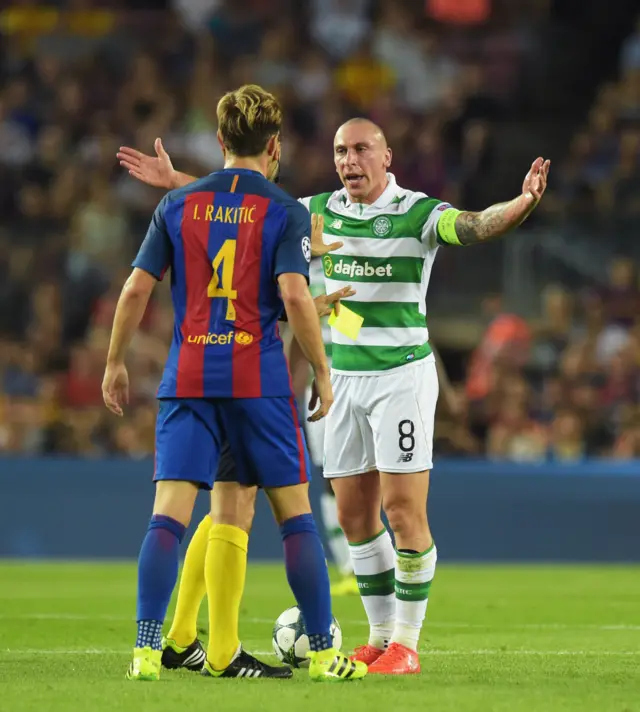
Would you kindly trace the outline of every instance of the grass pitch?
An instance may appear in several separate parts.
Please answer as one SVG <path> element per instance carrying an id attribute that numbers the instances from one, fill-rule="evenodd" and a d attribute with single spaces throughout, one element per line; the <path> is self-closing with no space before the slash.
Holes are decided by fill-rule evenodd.
<path id="1" fill-rule="evenodd" d="M 407 709 L 446 712 L 570 712 L 640 712 L 640 567 L 469 567 L 439 566 L 430 599 L 428 617 L 421 645 L 422 674 L 399 679 L 371 676 L 359 683 L 324 685 L 311 683 L 303 669 L 288 681 L 206 679 L 192 673 L 164 671 L 160 683 L 133 683 L 124 680 L 135 635 L 134 613 L 136 576 L 134 564 L 40 564 L 0 563 L 0 710 L 10 712 L 160 712 L 167 710 L 194 712 L 281 712 L 287 709 L 308 712 L 373 712 L 377 710 Z M 281 566 L 252 566 L 249 572 L 240 626 L 246 649 L 270 655 L 272 622 L 292 601 Z M 343 627 L 345 650 L 365 641 L 367 628 L 360 601 L 356 598 L 335 599 L 333 611 Z"/>

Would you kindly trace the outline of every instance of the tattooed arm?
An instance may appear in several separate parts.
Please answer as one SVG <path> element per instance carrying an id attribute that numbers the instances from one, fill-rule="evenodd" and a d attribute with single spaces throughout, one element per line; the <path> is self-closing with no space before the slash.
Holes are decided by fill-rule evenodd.
<path id="1" fill-rule="evenodd" d="M 538 158 L 532 165 L 530 170 L 524 180 L 522 194 L 509 202 L 495 204 L 480 212 L 458 211 L 445 211 L 438 226 L 439 239 L 442 243 L 468 245 L 480 243 L 503 235 L 523 222 L 536 207 L 545 191 L 551 161 Z"/>
<path id="2" fill-rule="evenodd" d="M 461 245 L 471 245 L 502 236 L 513 228 L 521 224 L 538 204 L 532 196 L 522 195 L 509 202 L 495 204 L 480 212 L 462 212 L 455 219 L 455 230 Z"/>

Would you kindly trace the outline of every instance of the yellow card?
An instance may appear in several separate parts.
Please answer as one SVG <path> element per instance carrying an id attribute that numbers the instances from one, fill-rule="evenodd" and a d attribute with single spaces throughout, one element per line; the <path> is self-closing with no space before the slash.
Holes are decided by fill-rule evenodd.
<path id="1" fill-rule="evenodd" d="M 364 320 L 364 318 L 348 308 L 341 303 L 339 315 L 338 316 L 333 309 L 329 317 L 328 324 L 348 338 L 354 340 L 356 340 Z"/>

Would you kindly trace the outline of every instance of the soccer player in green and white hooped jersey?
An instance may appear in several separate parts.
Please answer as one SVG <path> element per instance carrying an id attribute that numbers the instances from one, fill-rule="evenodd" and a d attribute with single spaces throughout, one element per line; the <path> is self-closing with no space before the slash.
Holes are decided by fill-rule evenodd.
<path id="1" fill-rule="evenodd" d="M 530 167 L 520 197 L 478 213 L 459 211 L 439 200 L 399 187 L 389 169 L 392 155 L 381 129 L 367 120 L 353 119 L 339 128 L 334 141 L 334 160 L 343 189 L 302 200 L 312 213 L 323 215 L 326 241 L 342 240 L 344 246 L 323 257 L 326 290 L 331 291 L 348 281 L 358 293 L 343 303 L 365 319 L 355 343 L 333 328 L 332 373 L 335 401 L 326 419 L 324 476 L 332 479 L 341 525 L 350 543 L 352 559 L 370 625 L 369 642 L 356 650 L 355 657 L 370 664 L 370 673 L 407 674 L 420 671 L 417 648 L 437 556 L 425 513 L 432 456 L 433 428 L 438 388 L 435 361 L 429 345 L 425 300 L 431 269 L 439 246 L 470 244 L 501 235 L 524 221 L 540 200 L 546 187 L 549 162 L 539 158 Z M 380 519 L 381 501 L 396 539 L 396 552 Z"/>
<path id="2" fill-rule="evenodd" d="M 399 187 L 389 170 L 393 155 L 380 128 L 366 119 L 352 119 L 339 128 L 334 139 L 334 161 L 343 189 L 301 200 L 311 211 L 325 216 L 325 242 L 339 239 L 344 245 L 322 258 L 327 291 L 351 282 L 358 293 L 344 303 L 365 318 L 355 343 L 333 330 L 332 373 L 335 401 L 326 419 L 324 476 L 331 479 L 337 501 L 340 524 L 349 542 L 352 561 L 370 626 L 369 642 L 357 648 L 353 658 L 369 663 L 369 673 L 408 674 L 419 672 L 418 643 L 436 563 L 436 551 L 427 520 L 427 499 L 432 458 L 433 426 L 438 387 L 434 358 L 428 342 L 425 297 L 433 261 L 440 246 L 477 244 L 501 236 L 522 223 L 536 207 L 546 188 L 550 162 L 537 157 L 526 175 L 520 196 L 478 212 L 461 211 L 434 198 Z M 161 145 L 156 142 L 157 159 L 129 149 L 118 157 L 133 176 L 150 184 L 173 189 L 196 179 L 175 171 Z M 382 504 L 395 538 L 395 549 L 379 515 Z"/>

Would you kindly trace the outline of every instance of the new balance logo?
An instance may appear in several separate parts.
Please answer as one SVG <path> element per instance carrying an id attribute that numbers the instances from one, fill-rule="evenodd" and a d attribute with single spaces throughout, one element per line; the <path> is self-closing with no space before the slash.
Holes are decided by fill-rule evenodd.
<path id="1" fill-rule="evenodd" d="M 404 453 L 399 456 L 397 462 L 405 462 L 403 463 L 411 462 L 413 457 L 413 453 Z"/>

